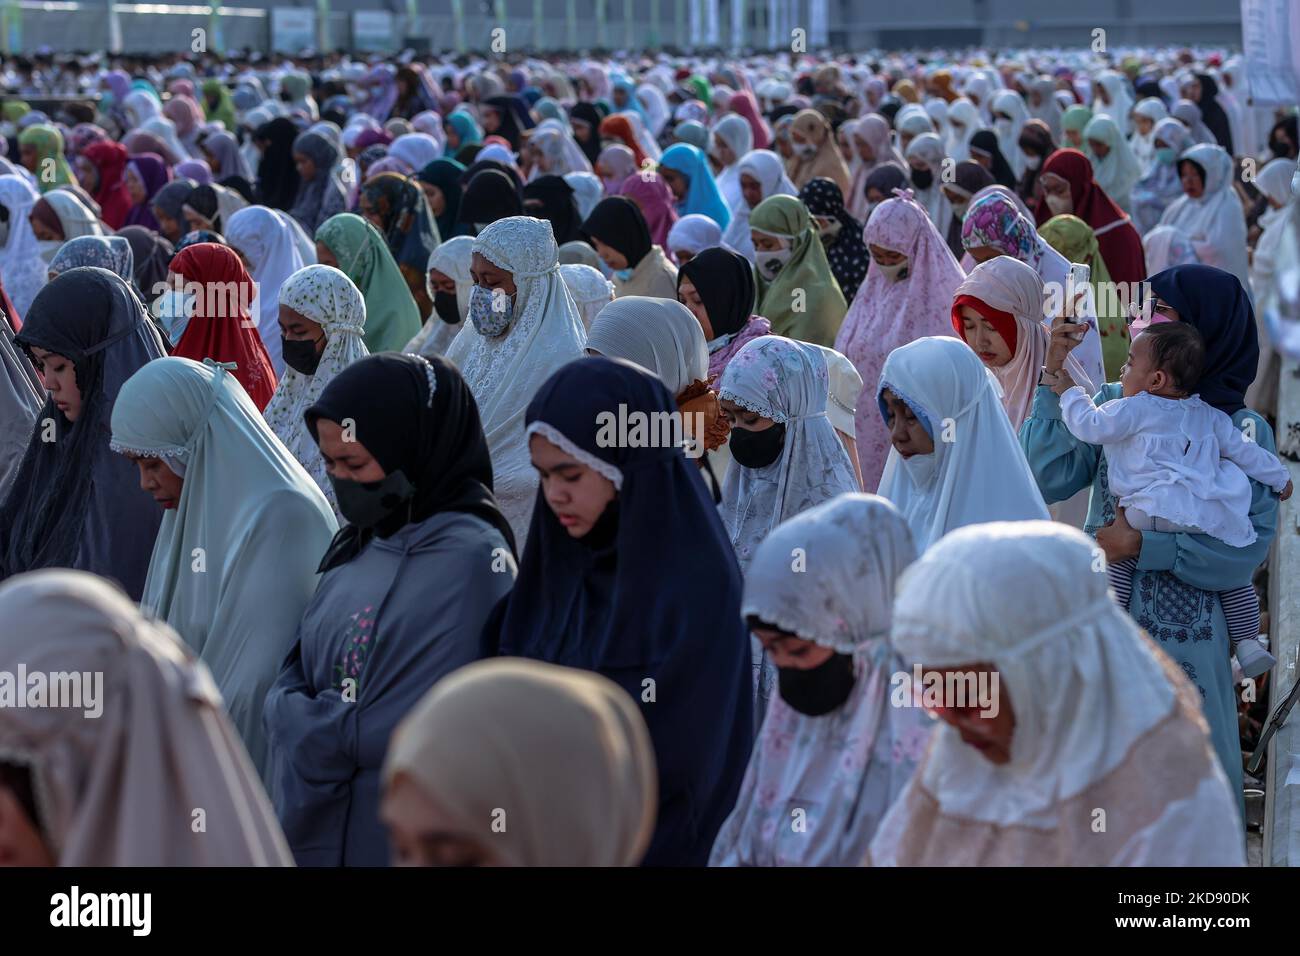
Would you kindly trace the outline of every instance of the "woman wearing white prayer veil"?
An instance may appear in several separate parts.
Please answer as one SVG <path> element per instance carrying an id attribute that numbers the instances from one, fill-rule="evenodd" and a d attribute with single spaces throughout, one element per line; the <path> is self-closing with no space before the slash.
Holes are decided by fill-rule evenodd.
<path id="1" fill-rule="evenodd" d="M 657 139 L 662 133 L 671 114 L 671 110 L 664 91 L 652 83 L 648 82 L 638 86 L 635 91 L 635 96 L 644 111 L 648 128 L 651 135 Z"/>
<path id="2" fill-rule="evenodd" d="M 819 346 L 768 334 L 751 340 L 729 361 L 717 387 L 723 413 L 731 424 L 730 451 L 733 459 L 724 479 L 720 511 L 742 571 L 748 567 L 764 537 L 782 521 L 840 494 L 859 490 L 855 470 L 826 413 L 829 385 L 828 365 Z M 776 683 L 776 670 L 756 640 L 751 640 L 756 698 L 755 723 L 757 727 Z"/>
<path id="3" fill-rule="evenodd" d="M 1173 226 L 1183 231 L 1191 241 L 1200 262 L 1229 272 L 1236 276 L 1249 295 L 1253 293 L 1250 285 L 1245 214 L 1240 200 L 1233 187 L 1233 160 L 1223 148 L 1217 145 L 1199 144 L 1184 151 L 1179 158 L 1178 167 L 1185 195 L 1171 202 L 1161 217 L 1159 224 Z"/>
<path id="4" fill-rule="evenodd" d="M 951 337 L 925 337 L 895 349 L 885 361 L 877 394 L 879 407 L 891 434 L 892 446 L 879 487 L 879 494 L 893 502 L 905 516 L 921 553 L 954 528 L 994 520 L 1048 519 L 1049 513 L 1002 404 L 998 381 L 966 344 Z"/>
<path id="5" fill-rule="evenodd" d="M 969 144 L 971 137 L 981 129 L 986 128 L 978 109 L 968 99 L 960 98 L 949 104 L 948 117 L 950 136 L 945 148 L 956 163 L 970 159 Z"/>
<path id="6" fill-rule="evenodd" d="M 305 411 L 314 404 L 329 383 L 345 368 L 370 354 L 364 343 L 365 301 L 359 290 L 346 275 L 334 267 L 312 264 L 290 275 L 277 290 L 277 329 L 284 328 L 287 343 L 306 333 L 313 340 L 324 339 L 314 371 L 308 374 L 293 367 L 286 368 L 264 413 L 266 423 L 317 484 L 338 517 L 340 513 L 333 486 L 329 480 L 325 462 L 304 418 Z M 298 332 L 304 321 L 320 328 Z"/>
<path id="7" fill-rule="evenodd" d="M 1276 158 L 1260 169 L 1256 184 L 1269 205 L 1256 222 L 1263 231 L 1256 243 L 1251 260 L 1251 284 L 1261 298 L 1274 287 L 1277 265 L 1282 255 L 1283 238 L 1286 234 L 1290 212 L 1296 201 L 1290 186 L 1298 165 L 1292 159 Z M 1260 353 L 1256 378 L 1246 393 L 1246 406 L 1259 411 L 1276 412 L 1279 358 L 1261 308 L 1256 313 Z"/>
<path id="8" fill-rule="evenodd" d="M 7 217 L 0 225 L 0 279 L 18 314 L 19 319 L 25 316 L 37 294 L 47 282 L 47 264 L 41 255 L 39 245 L 29 219 L 29 214 L 40 196 L 35 187 L 22 178 L 14 176 L 0 176 L 0 205 Z"/>
<path id="9" fill-rule="evenodd" d="M 946 725 L 937 729 L 915 775 L 878 829 L 867 856 L 868 865 L 937 866 L 1244 866 L 1242 822 L 1229 784 L 1209 740 L 1198 694 L 1182 671 L 1113 603 L 1104 574 L 1095 573 L 1093 540 L 1057 523 L 1017 522 L 980 525 L 955 532 L 931 548 L 904 574 L 894 606 L 892 639 L 901 656 L 926 669 L 931 696 L 934 678 L 972 677 L 995 694 L 988 707 L 953 708 L 947 700 L 932 706 Z M 1097 827 L 1097 808 L 1106 808 L 1106 827 Z"/>
<path id="10" fill-rule="evenodd" d="M 933 723 L 922 709 L 891 706 L 892 676 L 908 667 L 888 641 L 896 580 L 917 555 L 906 523 L 892 504 L 874 495 L 843 494 L 782 523 L 763 541 L 746 575 L 742 612 L 781 666 L 781 694 L 771 703 L 751 756 L 736 806 L 718 833 L 710 859 L 711 866 L 850 866 L 859 865 L 882 818 L 907 783 L 921 757 Z M 826 692 L 813 694 L 815 671 L 838 673 Z M 805 828 L 791 827 L 791 807 L 806 810 Z M 789 556 L 806 553 L 809 573 Z"/>
<path id="11" fill-rule="evenodd" d="M 439 244 L 429 256 L 426 273 L 426 290 L 435 308 L 426 319 L 421 329 L 401 351 L 425 356 L 444 355 L 463 327 L 469 308 L 469 298 L 474 284 L 471 273 L 473 238 L 468 236 L 456 236 Z"/>
<path id="12" fill-rule="evenodd" d="M 740 163 L 753 149 L 753 132 L 747 120 L 738 114 L 728 114 L 712 128 L 709 152 L 710 160 L 718 164 L 719 170 L 715 175 L 715 182 L 729 210 L 734 210 L 743 200 L 740 183 Z"/>
<path id="13" fill-rule="evenodd" d="M 637 296 L 618 298 L 598 314 L 591 325 L 586 344 L 588 353 L 631 361 L 656 374 L 676 398 L 697 382 L 705 382 L 708 377 L 708 350 L 702 329 L 692 313 L 677 300 Z"/>
<path id="14" fill-rule="evenodd" d="M 1019 147 L 1019 137 L 1026 121 L 1030 118 L 1024 99 L 1016 91 L 1004 90 L 994 95 L 991 102 L 994 126 L 1000 151 L 1010 164 L 1018 181 L 1025 171 L 1025 154 Z"/>
<path id="15" fill-rule="evenodd" d="M 522 554 L 537 493 L 538 475 L 532 464 L 524 427 L 524 413 L 535 392 L 559 366 L 582 356 L 587 337 L 575 303 L 558 269 L 558 252 L 550 221 L 515 215 L 490 224 L 474 241 L 471 273 L 475 281 L 468 315 L 471 326 L 463 329 L 448 349 L 447 358 L 459 368 L 478 405 L 492 460 L 495 495 Z"/>
<path id="16" fill-rule="evenodd" d="M 13 577 L 0 588 L 0 613 L 7 625 L 0 634 L 0 665 L 7 673 L 24 665 L 33 671 L 94 673 L 103 680 L 95 711 L 76 708 L 0 708 L 0 802 L 26 811 L 9 816 L 0 841 L 0 860 L 23 866 L 290 866 L 293 861 L 270 802 L 231 723 L 212 677 L 165 623 L 146 618 L 128 598 L 103 579 L 81 571 L 43 570 Z M 202 806 L 206 826 L 196 832 L 192 808 Z M 30 800 L 11 798 L 25 791 Z"/>
<path id="17" fill-rule="evenodd" d="M 238 252 L 256 286 L 256 294 L 248 310 L 258 323 L 258 331 L 279 379 L 283 379 L 287 371 L 282 352 L 279 291 L 285 281 L 304 267 L 294 231 L 276 211 L 265 206 L 249 206 L 235 212 L 225 224 L 223 232 L 228 244 Z"/>
<path id="18" fill-rule="evenodd" d="M 1082 133 L 1086 154 L 1092 163 L 1096 183 L 1126 212 L 1132 209 L 1131 195 L 1133 188 L 1142 177 L 1142 165 L 1134 154 L 1118 123 L 1109 116 L 1096 116 L 1087 123 Z"/>
<path id="19" fill-rule="evenodd" d="M 578 204 L 580 221 L 585 221 L 595 207 L 604 196 L 604 187 L 599 177 L 592 172 L 569 172 L 562 177 L 573 191 Z"/>
<path id="20" fill-rule="evenodd" d="M 741 202 L 732 209 L 731 219 L 723 236 L 723 244 L 737 251 L 753 262 L 755 253 L 749 221 L 751 211 L 764 200 L 775 195 L 797 196 L 798 191 L 786 173 L 784 163 L 778 155 L 770 150 L 754 150 L 743 157 L 738 168 L 742 197 Z"/>
<path id="21" fill-rule="evenodd" d="M 576 304 L 584 327 L 589 331 L 596 317 L 604 307 L 614 300 L 615 292 L 613 284 L 596 268 L 582 263 L 560 264 L 560 273 Z"/>
<path id="22" fill-rule="evenodd" d="M 1129 137 L 1129 145 L 1141 168 L 1141 174 L 1144 178 L 1151 172 L 1156 162 L 1155 125 L 1169 116 L 1168 111 L 1163 101 L 1154 97 L 1147 97 L 1138 101 L 1133 108 L 1133 131 Z"/>
<path id="23" fill-rule="evenodd" d="M 1203 121 L 1201 110 L 1195 102 L 1187 99 L 1177 99 L 1170 111 L 1170 115 L 1181 122 L 1189 131 L 1190 140 L 1192 144 L 1216 144 L 1215 138 Z"/>
<path id="24" fill-rule="evenodd" d="M 684 264 L 704 249 L 722 246 L 722 231 L 711 217 L 694 213 L 679 218 L 669 231 L 665 251 L 675 265 L 680 266 Z"/>
<path id="25" fill-rule="evenodd" d="M 1118 72 L 1113 70 L 1104 70 L 1098 74 L 1094 82 L 1094 94 L 1092 108 L 1094 116 L 1105 116 L 1111 118 L 1118 126 L 1121 137 L 1126 136 L 1131 128 L 1130 113 L 1134 105 L 1134 99 L 1130 89 L 1128 80 Z"/>
<path id="26" fill-rule="evenodd" d="M 26 354 L 14 342 L 14 334 L 8 321 L 0 317 L 0 503 L 7 499 L 10 484 L 21 466 L 38 414 L 45 403 L 44 387 Z"/>
<path id="27" fill-rule="evenodd" d="M 573 138 L 569 128 L 558 121 L 548 119 L 530 134 L 527 148 L 533 151 L 535 161 L 529 176 L 529 181 L 544 175 L 565 176 L 574 173 L 590 173 L 591 165 L 581 148 Z"/>

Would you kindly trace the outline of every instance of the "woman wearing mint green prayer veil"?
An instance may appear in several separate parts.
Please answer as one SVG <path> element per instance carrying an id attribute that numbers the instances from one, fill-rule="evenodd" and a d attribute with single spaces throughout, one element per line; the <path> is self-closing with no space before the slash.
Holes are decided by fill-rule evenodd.
<path id="1" fill-rule="evenodd" d="M 338 527 L 331 507 L 312 479 L 275 436 L 241 385 L 222 365 L 169 356 L 146 364 L 122 386 L 112 412 L 112 448 L 140 464 L 142 486 L 164 509 L 140 605 L 171 625 L 209 668 L 255 766 L 264 774 L 267 749 L 262 727 L 263 702 L 293 642 L 302 614 L 316 587 L 318 565 Z"/>
<path id="2" fill-rule="evenodd" d="M 318 263 L 339 268 L 360 290 L 365 298 L 366 314 L 364 341 L 369 352 L 400 351 L 421 329 L 422 319 L 412 294 L 383 236 L 363 217 L 350 213 L 341 213 L 324 222 L 315 234 Z"/>
<path id="3" fill-rule="evenodd" d="M 1046 385 L 1038 386 L 1030 415 L 1021 428 L 1020 441 L 1046 501 L 1061 501 L 1090 486 L 1091 499 L 1085 531 L 1095 536 L 1109 561 L 1131 556 L 1138 560 L 1128 612 L 1197 686 L 1212 742 L 1236 795 L 1242 795 L 1242 762 L 1227 627 L 1221 604 L 1214 593 L 1251 583 L 1255 569 L 1266 559 L 1277 527 L 1278 497 L 1271 489 L 1252 481 L 1251 522 L 1258 536 L 1254 544 L 1237 549 L 1205 534 L 1134 531 L 1116 511 L 1103 450 L 1073 437 L 1061 419 L 1059 395 Z M 1233 275 L 1210 266 L 1195 264 L 1174 267 L 1148 278 L 1155 313 L 1164 319 L 1188 322 L 1200 331 L 1206 346 L 1205 370 L 1197 388 L 1201 399 L 1227 414 L 1266 451 L 1275 452 L 1274 432 L 1260 415 L 1244 406 L 1244 394 L 1256 375 L 1258 350 L 1255 319 L 1247 292 Z M 1097 404 L 1122 396 L 1120 383 L 1105 384 L 1093 399 Z M 1053 371 L 1062 367 L 1059 348 L 1050 348 L 1045 367 Z"/>

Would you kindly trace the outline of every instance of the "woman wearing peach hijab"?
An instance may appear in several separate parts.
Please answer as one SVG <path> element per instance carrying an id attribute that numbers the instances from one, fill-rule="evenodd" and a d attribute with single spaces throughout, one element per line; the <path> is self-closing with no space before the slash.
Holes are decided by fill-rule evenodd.
<path id="1" fill-rule="evenodd" d="M 293 861 L 261 783 L 228 717 L 213 678 L 166 624 L 143 616 L 133 602 L 104 579 L 80 571 L 44 570 L 12 577 L 0 590 L 0 613 L 7 625 L 0 634 L 0 671 L 58 672 L 83 677 L 81 707 L 0 707 L 0 862 L 25 866 L 287 866 Z M 203 827 L 195 827 L 195 807 L 202 807 Z"/>
<path id="2" fill-rule="evenodd" d="M 840 188 L 842 194 L 848 196 L 851 184 L 851 176 L 840 153 L 829 122 L 823 114 L 813 109 L 803 109 L 795 115 L 791 128 L 791 138 L 795 154 L 788 166 L 788 173 L 796 188 L 801 188 L 811 179 L 820 177 L 832 179 Z"/>
<path id="3" fill-rule="evenodd" d="M 525 659 L 497 658 L 469 664 L 438 682 L 394 732 L 385 761 L 382 817 L 389 827 L 394 857 L 399 863 L 432 866 L 632 866 L 641 862 L 654 828 L 657 799 L 657 772 L 649 732 L 636 704 L 620 686 L 598 674 Z"/>
<path id="4" fill-rule="evenodd" d="M 1042 280 L 1032 267 L 1004 254 L 977 265 L 956 290 L 951 312 L 953 326 L 959 336 L 973 349 L 1001 385 L 1003 406 L 1016 433 L 1032 408 L 1033 397 L 1046 356 L 1049 334 L 1042 321 L 1044 294 Z"/>

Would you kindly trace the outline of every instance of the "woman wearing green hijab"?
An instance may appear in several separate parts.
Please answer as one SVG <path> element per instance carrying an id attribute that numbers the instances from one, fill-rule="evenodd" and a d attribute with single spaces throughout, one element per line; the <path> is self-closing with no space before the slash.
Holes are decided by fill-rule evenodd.
<path id="1" fill-rule="evenodd" d="M 1079 217 L 1066 214 L 1055 216 L 1037 229 L 1041 238 L 1072 263 L 1082 263 L 1090 267 L 1090 282 L 1094 295 L 1106 381 L 1119 381 L 1121 368 L 1127 360 L 1129 344 L 1125 305 L 1115 293 L 1093 229 Z"/>
<path id="2" fill-rule="evenodd" d="M 756 253 L 759 307 L 756 312 L 770 321 L 773 333 L 831 348 L 847 310 L 847 303 L 831 270 L 820 237 L 804 204 L 794 196 L 776 195 L 763 200 L 750 213 L 750 229 Z"/>
<path id="3" fill-rule="evenodd" d="M 1080 105 L 1076 105 L 1068 108 L 1062 115 L 1061 123 L 1066 146 L 1083 151 L 1083 130 L 1093 118 L 1093 112 L 1087 107 Z"/>
<path id="4" fill-rule="evenodd" d="M 702 101 L 706 108 L 712 113 L 712 88 L 705 76 L 697 74 L 690 77 L 686 82 L 687 88 L 695 92 L 697 98 Z"/>
<path id="5" fill-rule="evenodd" d="M 361 290 L 366 302 L 365 345 L 370 352 L 399 351 L 421 329 L 422 321 L 416 303 L 384 237 L 363 217 L 350 213 L 341 213 L 330 218 L 320 226 L 315 235 L 318 263 L 339 268 Z"/>
<path id="6" fill-rule="evenodd" d="M 77 182 L 65 157 L 63 136 L 56 127 L 44 124 L 35 124 L 23 130 L 18 137 L 22 165 L 34 174 L 40 192 L 45 193 L 60 186 L 73 185 Z"/>
<path id="7" fill-rule="evenodd" d="M 203 105 L 207 121 L 220 121 L 225 125 L 225 129 L 233 134 L 237 128 L 236 110 L 230 92 L 220 80 L 215 78 L 206 80 L 202 83 Z"/>
<path id="8" fill-rule="evenodd" d="M 333 511 L 314 481 L 275 435 L 254 403 L 225 365 L 171 356 L 145 363 L 120 389 L 111 414 L 111 449 L 134 460 L 140 469 L 140 486 L 164 509 L 141 599 L 142 606 L 171 626 L 208 667 L 255 766 L 263 773 L 267 750 L 262 718 L 264 700 L 295 640 L 300 621 L 318 583 L 317 569 L 338 527 Z"/>

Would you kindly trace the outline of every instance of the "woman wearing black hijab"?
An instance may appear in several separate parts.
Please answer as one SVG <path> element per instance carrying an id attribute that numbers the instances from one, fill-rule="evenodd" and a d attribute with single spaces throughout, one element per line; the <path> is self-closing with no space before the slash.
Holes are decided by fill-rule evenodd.
<path id="1" fill-rule="evenodd" d="M 999 148 L 996 133 L 991 130 L 984 129 L 977 132 L 970 138 L 969 145 L 971 159 L 983 166 L 992 174 L 996 183 L 1012 190 L 1016 189 L 1016 180 L 1014 172 Z"/>
<path id="2" fill-rule="evenodd" d="M 484 127 L 486 134 L 500 136 L 508 141 L 513 152 L 519 152 L 523 131 L 532 128 L 534 124 L 529 116 L 525 102 L 520 96 L 498 96 L 487 99 L 483 104 L 483 108 L 491 112 L 496 118 L 496 127 L 488 130 L 486 123 Z"/>
<path id="3" fill-rule="evenodd" d="M 488 225 L 500 219 L 524 214 L 522 200 L 508 177 L 498 170 L 485 169 L 470 179 L 462 197 L 459 213 L 459 221 L 469 227 L 470 234 L 475 235 Z"/>
<path id="4" fill-rule="evenodd" d="M 60 274 L 36 295 L 15 341 L 42 374 L 48 397 L 37 418 L 26 452 L 0 509 L 0 579 L 40 568 L 59 567 L 83 570 L 116 580 L 134 601 L 140 599 L 163 511 L 140 487 L 140 471 L 132 460 L 110 449 L 110 417 L 122 384 L 145 364 L 166 354 L 162 341 L 136 295 L 122 278 L 100 267 L 79 267 Z"/>
<path id="5" fill-rule="evenodd" d="M 677 270 L 667 259 L 662 249 L 652 243 L 648 226 L 639 206 L 626 196 L 612 196 L 599 202 L 581 227 L 582 237 L 588 240 L 608 267 L 612 270 L 616 298 L 635 295 L 671 299 L 675 297 Z"/>
<path id="6" fill-rule="evenodd" d="M 524 215 L 550 220 L 557 245 L 580 239 L 580 216 L 576 199 L 572 188 L 560 175 L 542 175 L 526 185 L 523 192 Z"/>
<path id="7" fill-rule="evenodd" d="M 386 866 L 390 848 L 378 815 L 380 767 L 394 726 L 432 685 L 448 673 L 483 656 L 480 636 L 490 611 L 509 592 L 515 576 L 514 540 L 492 493 L 493 472 L 476 402 L 457 369 L 443 359 L 387 352 L 360 359 L 339 373 L 305 414 L 307 425 L 329 464 L 329 474 L 346 524 L 336 535 L 320 565 L 320 582 L 303 615 L 297 639 L 266 699 L 265 718 L 269 747 L 267 783 L 285 834 L 299 864 Z"/>
<path id="8" fill-rule="evenodd" d="M 467 187 L 469 183 L 479 172 L 490 169 L 498 171 L 506 175 L 513 182 L 515 191 L 522 199 L 523 181 L 518 171 L 515 167 L 493 160 L 488 159 L 477 161 L 469 165 L 461 175 L 460 180 L 462 186 Z"/>
<path id="9" fill-rule="evenodd" d="M 708 344 L 710 381 L 716 382 L 730 359 L 748 340 L 771 333 L 769 320 L 753 314 L 756 303 L 756 285 L 751 264 L 745 257 L 729 249 L 715 247 L 703 250 L 681 267 L 678 276 L 677 299 L 695 315 L 703 330 Z"/>
<path id="10" fill-rule="evenodd" d="M 1196 77 L 1200 87 L 1200 94 L 1197 102 L 1202 114 L 1202 120 L 1221 146 L 1227 151 L 1230 156 L 1235 156 L 1229 120 L 1224 110 L 1217 100 L 1218 86 L 1213 77 L 1205 73 L 1197 73 Z"/>
<path id="11" fill-rule="evenodd" d="M 569 112 L 570 124 L 573 130 L 574 138 L 594 168 L 602 148 L 599 130 L 601 115 L 594 105 L 589 102 L 583 101 L 576 104 Z"/>
<path id="12" fill-rule="evenodd" d="M 263 153 L 257 167 L 257 182 L 255 188 L 258 204 L 285 211 L 291 210 L 299 189 L 299 176 L 293 157 L 293 143 L 301 131 L 292 121 L 284 117 L 279 117 L 258 127 L 254 134 L 254 140 Z"/>

